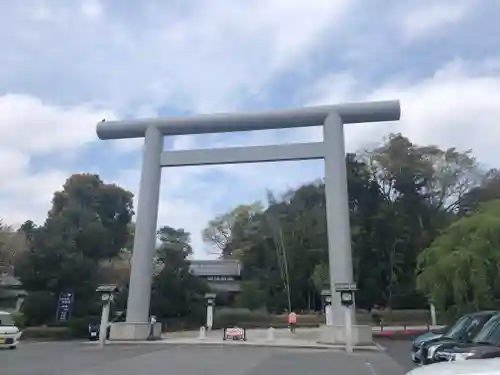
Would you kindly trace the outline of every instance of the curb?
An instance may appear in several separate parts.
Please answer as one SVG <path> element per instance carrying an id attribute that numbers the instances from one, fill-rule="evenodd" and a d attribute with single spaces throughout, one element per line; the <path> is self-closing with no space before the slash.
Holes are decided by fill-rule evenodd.
<path id="1" fill-rule="evenodd" d="M 407 331 L 403 332 L 393 331 L 383 331 L 381 332 L 373 333 L 372 337 L 375 339 L 380 339 L 401 340 L 408 340 L 412 338 L 417 335 L 423 334 L 424 333 L 428 331 Z"/>
<path id="2" fill-rule="evenodd" d="M 345 351 L 345 345 L 340 345 L 321 343 L 320 342 L 313 344 L 290 344 L 276 343 L 268 342 L 256 343 L 241 341 L 232 342 L 204 341 L 168 341 L 164 340 L 152 341 L 127 341 L 107 341 L 105 345 L 154 345 L 187 346 L 217 346 L 221 347 L 234 346 L 246 346 L 266 348 L 298 349 L 315 349 L 339 351 Z M 381 345 L 374 343 L 374 345 L 366 345 L 353 347 L 353 351 L 370 351 L 381 352 L 387 349 Z M 88 345 L 94 345 L 99 344 L 96 342 L 84 342 Z"/>

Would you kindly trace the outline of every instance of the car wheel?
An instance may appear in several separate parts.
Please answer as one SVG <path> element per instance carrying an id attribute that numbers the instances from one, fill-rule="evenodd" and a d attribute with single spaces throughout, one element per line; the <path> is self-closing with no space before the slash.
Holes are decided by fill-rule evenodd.
<path id="1" fill-rule="evenodd" d="M 17 346 L 11 346 L 8 348 L 12 350 L 17 349 Z"/>

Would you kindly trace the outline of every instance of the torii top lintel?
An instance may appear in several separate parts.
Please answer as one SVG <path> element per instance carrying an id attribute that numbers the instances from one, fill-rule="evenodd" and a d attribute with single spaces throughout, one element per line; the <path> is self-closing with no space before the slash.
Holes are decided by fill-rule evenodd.
<path id="1" fill-rule="evenodd" d="M 396 121 L 400 119 L 401 110 L 399 101 L 383 101 L 341 104 L 337 105 L 306 107 L 294 109 L 275 110 L 262 112 L 221 114 L 207 114 L 182 117 L 167 117 L 148 119 L 117 121 L 103 121 L 97 124 L 97 135 L 101 140 L 135 138 L 140 138 L 145 136 L 146 129 L 151 126 L 157 127 L 164 136 L 216 133 L 305 127 L 322 125 L 329 113 L 337 112 L 344 123 L 356 123 L 390 121 Z"/>

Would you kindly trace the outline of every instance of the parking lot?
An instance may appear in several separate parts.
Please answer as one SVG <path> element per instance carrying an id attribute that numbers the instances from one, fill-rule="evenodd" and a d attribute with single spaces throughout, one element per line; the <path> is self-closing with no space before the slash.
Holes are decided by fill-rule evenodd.
<path id="1" fill-rule="evenodd" d="M 16 350 L 0 350 L 0 374 L 5 375 L 129 375 L 143 374 L 208 375 L 268 375 L 272 374 L 303 375 L 374 375 L 402 375 L 411 367 L 408 350 L 404 350 L 404 346 L 409 347 L 407 342 L 383 342 L 388 348 L 387 353 L 369 352 L 358 352 L 352 355 L 326 350 L 293 350 L 272 348 L 215 346 L 207 347 L 172 345 L 110 345 L 101 350 L 97 346 L 76 342 L 32 343 L 24 343 Z"/>

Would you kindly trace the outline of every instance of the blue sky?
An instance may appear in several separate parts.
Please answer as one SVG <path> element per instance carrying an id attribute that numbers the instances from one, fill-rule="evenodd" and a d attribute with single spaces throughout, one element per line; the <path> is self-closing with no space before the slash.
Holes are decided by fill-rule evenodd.
<path id="1" fill-rule="evenodd" d="M 275 0 L 145 1 L 119 0 L 35 0 L 15 1 L 0 0 L 0 177 L 0 217 L 14 225 L 28 219 L 43 223 L 52 195 L 73 172 L 97 172 L 107 182 L 114 182 L 137 193 L 141 140 L 98 141 L 94 125 L 103 118 L 118 119 L 198 113 L 242 111 L 366 100 L 401 99 L 403 119 L 397 123 L 346 125 L 346 145 L 350 152 L 377 144 L 390 132 L 402 132 L 416 142 L 473 150 L 479 159 L 488 166 L 500 167 L 500 157 L 495 149 L 500 139 L 500 48 L 498 44 L 500 2 L 493 0 Z M 196 256 L 205 258 L 206 250 L 199 233 L 209 219 L 239 204 L 264 198 L 267 187 L 279 193 L 324 175 L 322 161 L 252 165 L 177 168 L 163 170 L 159 223 L 184 228 L 192 232 Z M 321 140 L 319 128 L 249 133 L 174 137 L 164 140 L 167 149 L 252 145 Z"/>

